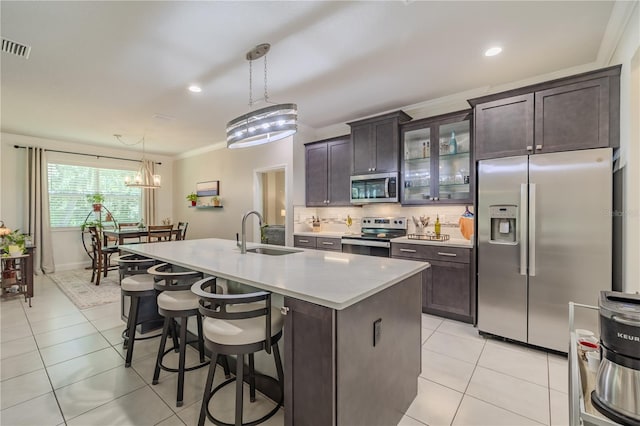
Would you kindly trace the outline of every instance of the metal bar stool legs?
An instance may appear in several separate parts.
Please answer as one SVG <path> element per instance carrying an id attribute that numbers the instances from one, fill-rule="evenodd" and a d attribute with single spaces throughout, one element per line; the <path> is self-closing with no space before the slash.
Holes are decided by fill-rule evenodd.
<path id="1" fill-rule="evenodd" d="M 186 372 L 202 368 L 210 363 L 205 358 L 202 328 L 202 320 L 198 308 L 198 297 L 189 290 L 193 281 L 202 277 L 201 273 L 194 271 L 184 270 L 165 263 L 149 268 L 147 272 L 155 277 L 158 281 L 154 284 L 154 288 L 161 292 L 157 299 L 159 315 L 165 316 L 161 340 L 157 355 L 152 384 L 156 385 L 159 380 L 161 370 L 178 373 L 176 407 L 183 406 L 184 376 Z M 186 354 L 187 344 L 198 341 L 199 363 L 190 367 L 186 367 Z M 196 316 L 199 334 L 197 340 L 187 341 L 187 333 L 188 319 L 192 316 Z M 172 351 L 179 352 L 178 368 L 171 368 L 164 364 L 164 357 Z M 172 330 L 173 347 L 166 349 L 166 344 L 170 330 Z M 179 326 L 179 333 L 175 333 L 176 325 Z"/>
<path id="2" fill-rule="evenodd" d="M 220 355 L 236 355 L 236 376 L 226 380 L 212 389 L 215 375 L 216 363 L 210 364 L 203 396 L 198 425 L 203 426 L 207 418 L 215 424 L 221 426 L 252 426 L 263 422 L 271 417 L 279 410 L 284 398 L 284 378 L 278 343 L 282 335 L 283 318 L 279 310 L 271 307 L 271 294 L 263 291 L 247 294 L 224 295 L 209 292 L 212 288 L 216 288 L 214 279 L 206 278 L 193 284 L 190 290 L 200 298 L 200 313 L 206 317 L 203 327 L 206 348 L 211 351 L 211 360 L 216 359 Z M 248 366 L 249 400 L 254 403 L 256 397 L 255 386 L 255 377 L 258 375 L 279 387 L 279 393 L 275 407 L 258 419 L 243 423 L 244 383 L 245 375 L 244 354 L 248 355 Z M 226 423 L 213 415 L 210 409 L 210 403 L 216 392 L 235 381 L 236 387 L 235 416 L 234 423 Z M 256 374 L 254 368 L 254 353 L 262 350 L 273 353 L 278 379 L 260 374 Z"/>

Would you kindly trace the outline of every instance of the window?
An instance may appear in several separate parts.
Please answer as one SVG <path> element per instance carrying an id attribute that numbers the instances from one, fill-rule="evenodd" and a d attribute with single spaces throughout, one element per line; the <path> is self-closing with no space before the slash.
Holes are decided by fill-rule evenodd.
<path id="1" fill-rule="evenodd" d="M 117 222 L 139 222 L 142 216 L 142 202 L 141 189 L 124 186 L 125 176 L 132 174 L 131 170 L 123 170 L 76 165 L 53 163 L 48 163 L 48 178 L 51 228 L 66 227 L 79 227 L 87 221 L 101 220 L 106 221 L 106 209 L 110 212 Z M 92 212 L 92 204 L 87 199 L 87 194 L 101 193 L 105 198 L 103 211 L 99 219 Z"/>

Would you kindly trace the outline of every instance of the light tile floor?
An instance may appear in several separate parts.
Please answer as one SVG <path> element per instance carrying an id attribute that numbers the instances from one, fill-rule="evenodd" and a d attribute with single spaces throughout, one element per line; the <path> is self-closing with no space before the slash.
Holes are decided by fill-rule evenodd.
<path id="1" fill-rule="evenodd" d="M 0 301 L 0 425 L 63 425 L 196 425 L 206 369 L 186 374 L 184 406 L 175 407 L 176 374 L 162 373 L 159 385 L 150 385 L 159 338 L 136 342 L 132 369 L 125 369 L 121 334 L 124 324 L 120 321 L 119 302 L 79 311 L 47 276 L 37 275 L 32 309 L 18 299 Z M 418 395 L 399 424 L 404 426 L 437 425 L 568 425 L 567 358 L 481 337 L 471 325 L 422 314 L 422 372 L 418 380 Z M 229 421 L 233 411 L 234 390 L 229 387 L 214 400 L 222 420 Z M 273 406 L 272 402 L 258 394 L 258 403 L 251 406 L 251 412 Z M 264 425 L 283 425 L 284 414 L 282 409 Z M 189 359 L 197 360 L 197 352 L 189 351 Z"/>

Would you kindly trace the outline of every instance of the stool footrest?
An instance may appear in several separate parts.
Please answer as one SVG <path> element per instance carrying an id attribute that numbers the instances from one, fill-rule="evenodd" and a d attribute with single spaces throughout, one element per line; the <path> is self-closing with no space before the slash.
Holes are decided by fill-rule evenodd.
<path id="1" fill-rule="evenodd" d="M 235 382 L 237 378 L 235 376 L 226 380 L 215 387 L 211 392 L 206 401 L 206 414 L 209 420 L 218 426 L 235 426 L 235 423 L 226 423 L 214 417 L 209 410 L 209 404 L 215 393 L 227 385 Z M 276 401 L 276 406 L 262 417 L 247 423 L 242 423 L 242 426 L 253 426 L 262 423 L 273 416 L 280 408 L 283 404 L 284 400 L 284 395 L 282 394 L 279 401 Z M 281 383 L 273 377 L 258 373 L 254 373 L 254 377 L 262 377 L 279 384 Z"/>
<path id="2" fill-rule="evenodd" d="M 169 349 L 165 350 L 160 361 L 157 363 L 162 370 L 170 372 L 179 372 L 178 368 L 166 367 L 162 362 L 165 356 L 170 352 L 178 347 L 170 347 Z M 184 370 L 186 372 L 195 370 L 203 367 L 209 365 L 210 361 L 205 361 L 205 362 L 189 367 L 185 367 Z M 186 344 L 192 343 L 197 341 L 191 340 L 193 341 L 187 341 Z"/>

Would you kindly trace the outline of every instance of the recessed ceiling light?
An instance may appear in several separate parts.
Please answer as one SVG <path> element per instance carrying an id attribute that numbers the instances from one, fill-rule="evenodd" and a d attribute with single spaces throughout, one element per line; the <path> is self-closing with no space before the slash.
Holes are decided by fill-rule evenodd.
<path id="1" fill-rule="evenodd" d="M 486 50 L 484 54 L 488 57 L 493 56 L 495 56 L 502 52 L 502 48 L 497 46 L 493 47 L 492 47 Z"/>
<path id="2" fill-rule="evenodd" d="M 196 85 L 190 85 L 188 88 L 188 90 L 194 93 L 200 93 L 202 91 L 201 87 L 200 87 Z"/>

